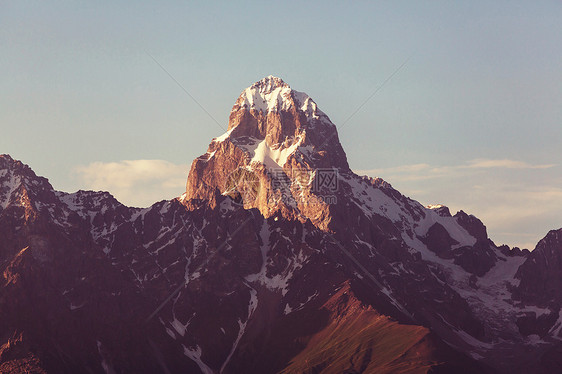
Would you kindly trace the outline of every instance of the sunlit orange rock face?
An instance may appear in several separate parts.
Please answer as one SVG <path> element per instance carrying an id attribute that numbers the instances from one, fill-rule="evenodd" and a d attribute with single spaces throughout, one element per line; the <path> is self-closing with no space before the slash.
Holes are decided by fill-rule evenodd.
<path id="1" fill-rule="evenodd" d="M 269 217 L 280 211 L 285 216 L 305 219 L 310 217 L 319 227 L 328 228 L 330 221 L 330 204 L 325 204 L 326 192 L 314 188 L 324 169 L 342 173 L 350 173 L 345 154 L 339 142 L 336 128 L 308 95 L 294 90 L 279 78 L 269 76 L 256 83 L 242 92 L 233 107 L 230 115 L 227 134 L 212 140 L 207 153 L 193 161 L 187 184 L 185 199 L 203 199 L 213 202 L 216 192 L 227 193 L 232 187 L 232 175 L 242 168 L 251 172 L 251 187 L 256 190 L 248 193 L 244 188 L 240 189 L 246 208 L 258 208 L 264 216 Z M 334 193 L 327 198 L 336 197 Z"/>
<path id="2" fill-rule="evenodd" d="M 514 373 L 560 373 L 562 345 L 561 299 L 556 291 L 562 275 L 560 230 L 552 230 L 532 253 L 494 244 L 480 219 L 461 211 L 453 215 L 445 205 L 424 206 L 405 196 L 382 179 L 357 176 L 350 169 L 334 125 L 309 96 L 294 90 L 281 80 L 270 75 L 244 90 L 232 108 L 226 134 L 212 140 L 207 152 L 193 161 L 184 195 L 143 209 L 126 207 L 106 192 L 80 191 L 71 194 L 54 190 L 46 178 L 38 177 L 28 166 L 3 154 L 0 161 L 0 372 L 31 373 Z"/>

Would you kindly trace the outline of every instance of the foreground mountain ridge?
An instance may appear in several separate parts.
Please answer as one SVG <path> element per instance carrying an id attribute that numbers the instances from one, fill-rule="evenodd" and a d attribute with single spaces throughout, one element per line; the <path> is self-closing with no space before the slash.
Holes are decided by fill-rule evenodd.
<path id="1" fill-rule="evenodd" d="M 0 369 L 5 371 L 70 372 L 336 373 L 425 372 L 550 372 L 562 369 L 559 353 L 562 349 L 562 295 L 559 291 L 562 277 L 562 229 L 550 231 L 533 252 L 495 246 L 481 221 L 461 211 L 453 216 L 445 206 L 426 207 L 402 195 L 384 180 L 357 176 L 350 169 L 333 124 L 308 95 L 294 90 L 279 78 L 269 76 L 244 90 L 231 110 L 227 134 L 212 140 L 206 153 L 193 161 L 184 195 L 174 200 L 160 202 L 144 209 L 126 207 L 105 192 L 80 191 L 71 194 L 55 191 L 45 178 L 37 177 L 30 168 L 6 155 L 0 156 L 0 260 L 4 280 L 0 289 Z"/>

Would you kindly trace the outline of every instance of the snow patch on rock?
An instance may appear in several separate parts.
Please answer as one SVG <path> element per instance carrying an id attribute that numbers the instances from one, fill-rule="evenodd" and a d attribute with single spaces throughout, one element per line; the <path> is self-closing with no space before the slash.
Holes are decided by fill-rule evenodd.
<path id="1" fill-rule="evenodd" d="M 188 357 L 192 360 L 198 365 L 200 369 L 203 374 L 214 374 L 214 371 L 202 361 L 201 356 L 202 356 L 202 352 L 201 348 L 197 345 L 188 348 L 184 345 L 182 344 L 184 355 Z"/>
<path id="2" fill-rule="evenodd" d="M 237 145 L 249 154 L 251 158 L 250 163 L 257 162 L 265 165 L 266 167 L 276 169 L 283 168 L 289 158 L 297 149 L 302 142 L 301 136 L 294 139 L 288 139 L 284 143 L 271 146 L 268 145 L 266 139 L 260 141 L 256 139 L 248 144 L 242 145 Z"/>

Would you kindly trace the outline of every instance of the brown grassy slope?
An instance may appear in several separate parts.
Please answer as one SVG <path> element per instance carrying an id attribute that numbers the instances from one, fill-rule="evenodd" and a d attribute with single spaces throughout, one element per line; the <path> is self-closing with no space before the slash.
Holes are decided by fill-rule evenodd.
<path id="1" fill-rule="evenodd" d="M 288 366 L 280 372 L 284 374 L 340 373 L 375 373 L 379 374 L 390 373 L 465 372 L 474 369 L 474 363 L 454 352 L 435 339 L 429 329 L 423 326 L 402 324 L 378 312 L 370 306 L 364 304 L 356 298 L 350 286 L 347 282 L 323 307 L 330 312 L 330 321 L 323 329 L 311 337 L 305 349 L 292 359 Z M 450 361 L 454 361 L 452 367 Z"/>

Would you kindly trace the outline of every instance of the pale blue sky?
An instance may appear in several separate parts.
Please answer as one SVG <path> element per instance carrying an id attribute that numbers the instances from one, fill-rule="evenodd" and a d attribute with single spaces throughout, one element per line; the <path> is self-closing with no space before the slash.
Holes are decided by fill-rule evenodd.
<path id="1" fill-rule="evenodd" d="M 562 22 L 562 2 L 545 2 L 434 1 L 340 2 L 227 2 L 208 4 L 201 2 L 52 2 L 0 1 L 0 153 L 8 153 L 30 165 L 38 174 L 47 176 L 57 190 L 108 189 L 126 204 L 140 205 L 181 194 L 190 162 L 205 151 L 210 139 L 224 132 L 145 54 L 147 50 L 178 80 L 225 129 L 232 104 L 245 87 L 269 74 L 281 77 L 295 89 L 308 93 L 338 126 L 408 57 L 408 64 L 339 131 L 352 169 L 383 177 L 401 191 L 425 204 L 440 203 L 472 213 L 483 219 L 496 242 L 530 247 L 550 229 L 562 227 Z"/>

